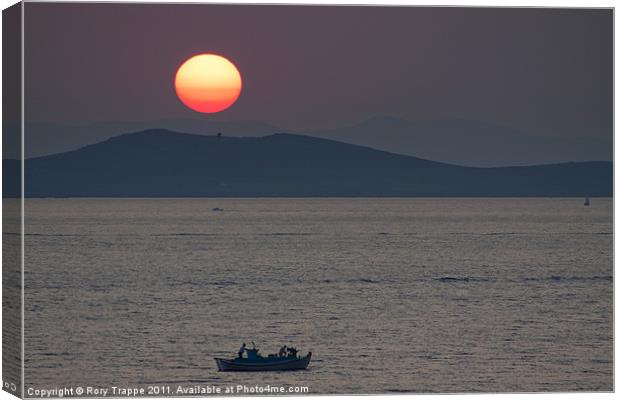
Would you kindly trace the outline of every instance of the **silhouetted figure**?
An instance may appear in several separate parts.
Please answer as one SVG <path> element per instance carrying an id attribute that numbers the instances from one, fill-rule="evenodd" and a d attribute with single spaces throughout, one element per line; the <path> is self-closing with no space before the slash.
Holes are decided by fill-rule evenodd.
<path id="1" fill-rule="evenodd" d="M 289 356 L 292 357 L 296 357 L 297 355 L 297 350 L 296 348 L 288 347 Z"/>
<path id="2" fill-rule="evenodd" d="M 238 354 L 238 358 L 242 358 L 243 356 L 243 354 L 246 350 L 246 345 L 247 344 L 243 343 L 239 350 Z"/>
<path id="3" fill-rule="evenodd" d="M 223 137 L 222 136 L 222 133 L 218 133 L 217 136 L 219 138 Z"/>
<path id="4" fill-rule="evenodd" d="M 286 345 L 285 345 L 281 347 L 278 353 L 278 356 L 281 357 L 285 356 L 287 351 L 287 349 Z"/>

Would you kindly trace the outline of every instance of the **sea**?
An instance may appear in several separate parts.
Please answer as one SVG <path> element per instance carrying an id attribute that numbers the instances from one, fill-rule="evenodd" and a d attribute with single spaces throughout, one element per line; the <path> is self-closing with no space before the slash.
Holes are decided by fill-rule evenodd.
<path id="1" fill-rule="evenodd" d="M 178 389 L 284 387 L 289 393 L 328 394 L 518 392 L 613 391 L 613 200 L 594 197 L 586 207 L 583 198 L 309 198 L 93 199 L 29 199 L 25 200 L 24 340 L 25 390 L 50 390 L 56 388 L 157 388 L 159 395 L 179 395 Z M 306 371 L 241 373 L 218 372 L 214 357 L 233 358 L 243 342 L 267 355 L 284 345 L 296 347 L 303 356 L 311 350 L 313 359 Z"/>

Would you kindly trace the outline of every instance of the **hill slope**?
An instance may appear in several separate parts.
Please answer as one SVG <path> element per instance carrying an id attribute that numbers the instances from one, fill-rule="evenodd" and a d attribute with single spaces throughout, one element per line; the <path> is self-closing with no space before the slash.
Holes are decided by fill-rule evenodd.
<path id="1" fill-rule="evenodd" d="M 409 120 L 384 116 L 369 119 L 354 125 L 319 131 L 298 131 L 297 134 L 324 138 L 401 154 L 459 165 L 484 167 L 503 166 L 518 166 L 592 160 L 611 161 L 613 157 L 612 134 L 606 137 L 594 132 L 584 137 L 569 137 L 558 132 L 557 136 L 532 135 L 501 125 L 463 119 Z M 120 134 L 155 129 L 162 129 L 204 135 L 214 135 L 221 131 L 226 137 L 260 137 L 278 132 L 278 128 L 256 121 L 223 121 L 184 119 L 164 119 L 153 121 L 125 121 L 102 123 L 83 126 L 73 126 L 43 123 L 27 123 L 25 127 L 26 157 L 31 158 L 75 150 L 87 145 L 98 143 Z M 21 154 L 19 126 L 3 125 L 4 151 L 5 158 L 18 158 Z"/>
<path id="2" fill-rule="evenodd" d="M 115 122 L 101 123 L 84 126 L 76 126 L 46 123 L 29 123 L 25 125 L 26 158 L 38 157 L 75 150 L 84 146 L 100 142 L 123 133 L 128 133 L 154 129 L 163 129 L 207 135 L 214 135 L 221 131 L 228 136 L 264 136 L 279 131 L 275 127 L 256 121 L 226 121 L 220 122 L 195 119 L 165 119 L 161 120 L 140 122 Z M 4 144 L 4 154 L 9 158 L 18 158 L 21 154 L 20 140 L 21 142 L 20 126 L 3 125 L 3 132 L 11 132 L 2 138 L 9 141 Z"/>
<path id="3" fill-rule="evenodd" d="M 220 137 L 185 134 L 164 130 L 150 130 L 137 133 L 121 135 L 74 151 L 26 160 L 25 193 L 29 197 L 143 197 L 260 196 L 585 196 L 610 196 L 612 192 L 612 164 L 608 162 L 571 163 L 528 167 L 477 168 L 455 166 L 328 140 L 298 135 L 278 134 L 257 138 Z M 4 186 L 9 194 L 18 189 Z M 5 161 L 5 166 L 10 166 L 10 161 Z"/>

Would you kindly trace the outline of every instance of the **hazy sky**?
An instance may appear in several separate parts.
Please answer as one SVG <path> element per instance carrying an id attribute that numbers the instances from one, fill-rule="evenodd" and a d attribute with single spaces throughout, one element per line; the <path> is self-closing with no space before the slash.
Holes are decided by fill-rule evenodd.
<path id="1" fill-rule="evenodd" d="M 533 134 L 612 137 L 612 10 L 534 9 L 424 8 L 200 5 L 91 4 L 25 3 L 26 38 L 26 116 L 28 121 L 85 124 L 107 121 L 138 121 L 183 117 L 234 120 L 257 120 L 298 131 L 352 124 L 376 115 L 391 115 L 412 119 L 464 118 L 504 124 Z M 243 75 L 244 89 L 237 103 L 227 110 L 212 116 L 191 111 L 176 98 L 172 80 L 179 65 L 193 54 L 211 52 L 223 55 L 235 63 Z"/>

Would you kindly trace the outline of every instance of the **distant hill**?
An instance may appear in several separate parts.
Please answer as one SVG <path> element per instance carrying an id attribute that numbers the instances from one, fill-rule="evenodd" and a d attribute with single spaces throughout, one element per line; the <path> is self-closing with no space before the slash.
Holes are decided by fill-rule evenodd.
<path id="1" fill-rule="evenodd" d="M 603 140 L 594 134 L 591 138 L 553 137 L 528 134 L 502 125 L 459 119 L 410 121 L 392 117 L 376 117 L 349 127 L 310 133 L 311 135 L 403 154 L 460 165 L 488 167 L 495 166 L 512 166 L 595 160 L 608 161 L 613 160 L 613 147 L 611 135 L 608 140 Z"/>
<path id="2" fill-rule="evenodd" d="M 469 120 L 427 120 L 411 121 L 387 116 L 372 118 L 352 126 L 320 131 L 293 132 L 304 135 L 325 138 L 411 156 L 459 165 L 488 167 L 495 166 L 512 166 L 557 163 L 572 161 L 611 161 L 613 157 L 612 135 L 606 139 L 594 134 L 587 138 L 553 137 L 527 134 L 505 126 Z M 166 119 L 150 122 L 111 122 L 84 126 L 32 123 L 26 124 L 25 153 L 27 158 L 36 157 L 75 150 L 87 145 L 97 143 L 121 134 L 158 128 L 203 135 L 214 135 L 221 131 L 225 136 L 246 137 L 260 137 L 282 131 L 278 128 L 258 121 L 216 121 L 204 119 Z M 16 158 L 20 156 L 19 146 L 11 145 L 10 140 L 19 140 L 19 134 L 11 135 L 5 132 L 20 132 L 18 127 L 4 126 L 4 146 L 5 158 Z M 11 148 L 18 152 L 11 154 Z"/>
<path id="3" fill-rule="evenodd" d="M 218 137 L 178 133 L 166 130 L 150 130 L 119 136 L 70 152 L 26 160 L 25 193 L 29 197 L 208 197 L 307 196 L 585 196 L 612 196 L 612 164 L 608 162 L 571 163 L 525 167 L 481 168 L 461 167 L 308 136 L 278 134 L 257 138 Z M 5 179 L 5 195 L 19 194 L 19 179 Z M 16 166 L 16 161 L 4 160 L 6 178 Z"/>
<path id="4" fill-rule="evenodd" d="M 278 128 L 261 122 L 253 121 L 214 121 L 202 119 L 165 119 L 147 122 L 111 122 L 80 126 L 44 123 L 28 123 L 25 127 L 25 150 L 26 158 L 37 157 L 65 152 L 78 149 L 84 146 L 97 143 L 121 134 L 152 129 L 166 129 L 183 132 L 207 135 L 215 135 L 220 132 L 234 136 L 263 136 L 277 132 Z M 18 143 L 4 143 L 5 158 L 19 158 L 21 152 Z M 11 126 L 3 126 L 5 132 L 9 131 L 16 132 L 16 134 L 3 136 L 5 140 L 19 140 L 19 127 Z M 11 149 L 14 149 L 20 153 L 11 153 Z"/>

